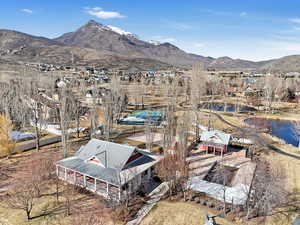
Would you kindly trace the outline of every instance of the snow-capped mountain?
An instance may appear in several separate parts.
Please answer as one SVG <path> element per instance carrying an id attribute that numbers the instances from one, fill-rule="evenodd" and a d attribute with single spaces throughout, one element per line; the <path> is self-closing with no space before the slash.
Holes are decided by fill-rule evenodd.
<path id="1" fill-rule="evenodd" d="M 116 27 L 103 25 L 94 21 L 90 21 L 74 32 L 67 33 L 56 39 L 49 39 L 41 37 L 37 37 L 19 32 L 7 30 L 0 30 L 0 50 L 1 60 L 24 61 L 54 63 L 72 63 L 76 62 L 85 65 L 88 63 L 94 63 L 118 67 L 135 65 L 142 68 L 166 67 L 167 64 L 180 65 L 191 65 L 201 61 L 208 67 L 218 69 L 236 69 L 247 68 L 257 69 L 269 62 L 254 62 L 226 57 L 217 58 L 207 57 L 187 53 L 170 43 L 162 43 L 155 41 L 144 41 L 139 39 L 132 33 Z M 292 59 L 297 58 L 293 57 L 288 58 L 288 62 Z"/>
<path id="2" fill-rule="evenodd" d="M 162 43 L 154 41 L 149 42 L 139 39 L 136 35 L 117 27 L 104 25 L 93 20 L 92 20 L 74 32 L 67 33 L 55 39 L 55 41 L 70 46 L 74 46 L 94 49 L 103 51 L 104 50 L 128 57 L 148 58 L 162 61 L 163 62 L 174 64 L 193 64 L 198 61 L 199 57 L 187 53 L 175 46 L 169 43 Z"/>

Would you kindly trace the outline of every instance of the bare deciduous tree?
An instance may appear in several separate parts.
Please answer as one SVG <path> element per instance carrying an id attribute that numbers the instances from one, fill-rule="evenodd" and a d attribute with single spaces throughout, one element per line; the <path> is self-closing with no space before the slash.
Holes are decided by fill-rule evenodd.
<path id="1" fill-rule="evenodd" d="M 300 151 L 300 121 L 295 121 L 293 124 L 293 133 L 295 138 L 298 142 L 298 147 Z"/>
<path id="2" fill-rule="evenodd" d="M 65 187 L 64 193 L 63 197 L 64 196 L 65 213 L 66 217 L 67 216 L 71 215 L 73 207 L 73 202 L 76 191 L 76 189 L 75 191 L 76 186 L 71 184 L 67 184 Z"/>
<path id="3" fill-rule="evenodd" d="M 146 148 L 150 151 L 152 150 L 155 132 L 154 134 L 153 130 L 153 125 L 155 124 L 151 124 L 154 122 L 149 118 L 147 121 L 145 128 L 146 145 Z"/>
<path id="4" fill-rule="evenodd" d="M 50 153 L 46 153 L 42 152 L 44 153 L 34 153 L 31 155 L 31 159 L 25 164 L 23 169 L 24 171 L 24 176 L 23 174 L 24 179 L 25 179 L 32 184 L 33 188 L 35 189 L 36 197 L 41 197 L 43 188 L 46 184 L 50 183 L 50 182 L 53 177 L 53 173 L 55 169 L 55 168 L 54 164 L 56 160 Z"/>
<path id="5" fill-rule="evenodd" d="M 64 87 L 59 90 L 59 97 L 60 101 L 59 106 L 59 111 L 60 125 L 62 141 L 63 156 L 67 158 L 69 151 L 69 142 L 70 130 L 72 120 L 76 117 L 76 111 L 73 107 L 77 107 L 77 104 L 73 104 L 75 100 L 75 98 L 73 94 L 71 89 L 66 87 Z"/>
<path id="6" fill-rule="evenodd" d="M 44 105 L 43 98 L 40 92 L 39 91 L 39 87 L 37 81 L 33 80 L 31 80 L 28 85 L 28 90 L 26 94 L 26 99 L 27 107 L 29 108 L 28 110 L 30 113 L 30 119 L 32 122 L 35 129 L 36 141 L 36 148 L 38 152 L 40 148 L 40 140 L 42 135 L 41 134 L 43 126 L 45 123 L 45 119 L 46 115 L 45 108 L 46 106 Z"/>
<path id="7" fill-rule="evenodd" d="M 60 94 L 60 101 L 59 110 L 60 124 L 61 132 L 62 144 L 63 154 L 64 158 L 66 158 L 68 154 L 68 129 L 66 121 L 67 119 L 67 99 L 66 92 L 65 88 L 62 88 Z"/>
<path id="8" fill-rule="evenodd" d="M 105 119 L 105 127 L 106 139 L 109 140 L 112 128 L 114 123 L 118 121 L 127 103 L 127 96 L 126 96 L 120 83 L 120 78 L 115 74 L 114 74 L 111 81 L 110 86 L 110 90 L 105 94 L 103 102 L 103 107 Z"/>
<path id="9" fill-rule="evenodd" d="M 201 63 L 194 65 L 192 71 L 190 86 L 191 104 L 195 117 L 195 123 L 199 125 L 200 120 L 199 113 L 198 113 L 200 105 L 201 105 L 201 98 L 205 95 L 206 87 L 205 88 L 206 80 L 206 75 L 204 71 L 204 65 Z M 198 126 L 195 126 L 196 132 L 196 138 L 200 137 L 199 136 L 199 130 Z"/>
<path id="10" fill-rule="evenodd" d="M 174 143 L 176 135 L 177 122 L 177 118 L 175 114 L 177 103 L 177 93 L 178 95 L 177 88 L 177 83 L 173 80 L 170 85 L 166 85 L 163 87 L 165 90 L 165 96 L 167 100 L 167 106 L 165 110 L 165 120 L 166 122 L 163 131 L 163 148 L 165 152 L 171 148 L 173 143 Z"/>
<path id="11" fill-rule="evenodd" d="M 180 120 L 178 124 L 179 124 L 177 128 L 178 138 L 177 146 L 174 151 L 165 151 L 165 155 L 163 160 L 158 164 L 157 168 L 158 176 L 162 178 L 162 180 L 169 182 L 170 191 L 170 195 L 175 192 L 182 191 L 185 197 L 185 191 L 187 190 L 188 170 L 188 165 L 186 161 L 186 158 L 188 154 L 188 139 L 189 127 L 190 125 L 188 116 L 186 112 Z"/>
<path id="12" fill-rule="evenodd" d="M 27 219 L 30 220 L 31 218 L 31 213 L 36 202 L 35 199 L 35 189 L 33 185 L 29 182 L 25 180 L 24 180 L 21 185 L 17 185 L 12 188 L 9 192 L 7 197 L 5 198 L 5 202 L 8 207 L 13 209 L 22 210 L 26 213 Z"/>
<path id="13" fill-rule="evenodd" d="M 274 95 L 276 94 L 278 87 L 279 89 L 280 82 L 276 76 L 273 73 L 269 73 L 265 78 L 265 82 L 264 93 L 266 110 L 268 111 L 272 111 L 273 112 L 273 103 L 275 99 L 276 96 Z"/>
<path id="14" fill-rule="evenodd" d="M 284 184 L 285 178 L 285 173 L 280 166 L 271 166 L 268 162 L 258 161 L 257 166 L 252 186 L 249 192 L 250 195 L 246 204 L 247 212 L 247 218 L 258 216 L 269 216 L 275 213 L 275 208 L 281 206 L 289 200 L 289 195 L 285 188 Z"/>

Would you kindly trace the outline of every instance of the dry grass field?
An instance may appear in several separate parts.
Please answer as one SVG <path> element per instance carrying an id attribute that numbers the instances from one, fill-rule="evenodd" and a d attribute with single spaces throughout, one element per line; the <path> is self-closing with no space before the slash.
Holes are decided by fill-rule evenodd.
<path id="1" fill-rule="evenodd" d="M 34 206 L 31 214 L 32 220 L 27 221 L 26 215 L 24 211 L 10 208 L 6 203 L 5 191 L 0 193 L 0 225 L 52 225 L 68 225 L 72 224 L 72 220 L 78 210 L 81 212 L 85 212 L 91 208 L 95 204 L 102 204 L 94 195 L 86 193 L 82 193 L 72 190 L 72 195 L 69 195 L 72 202 L 71 207 L 71 215 L 66 217 L 66 192 L 70 190 L 62 183 L 59 184 L 59 200 L 56 199 L 56 184 L 54 180 L 50 180 L 42 186 L 41 197 L 34 199 Z M 24 172 L 23 169 L 31 159 L 36 152 L 33 150 L 12 155 L 8 158 L 0 158 L 0 170 L 2 169 L 3 174 L 0 173 L 0 189 L 5 190 L 6 189 L 11 190 L 20 178 L 22 178 Z M 58 159 L 62 157 L 60 142 L 46 147 L 41 148 L 39 155 L 50 154 L 54 158 Z M 73 138 L 70 148 L 70 154 L 73 154 L 80 146 L 86 142 L 84 139 L 79 139 Z M 111 224 L 110 218 L 107 218 L 107 225 Z"/>
<path id="2" fill-rule="evenodd" d="M 206 214 L 209 213 L 213 215 L 217 215 L 217 212 L 206 207 L 202 206 L 198 204 L 182 202 L 178 202 L 161 201 L 157 205 L 142 222 L 141 225 L 193 225 L 204 224 L 204 219 Z M 292 192 L 296 199 L 300 200 L 299 189 L 300 191 L 300 182 L 299 177 L 300 165 L 300 161 L 278 153 L 271 152 L 267 154 L 262 154 L 262 157 L 266 158 L 270 162 L 280 167 L 285 170 L 286 178 L 285 185 L 288 190 Z M 248 221 L 236 220 L 235 222 L 224 219 L 219 218 L 215 221 L 223 225 L 256 225 L 260 224 L 271 225 L 290 225 L 296 216 L 299 215 L 300 211 L 292 211 L 292 213 L 289 208 L 283 209 L 277 209 L 277 212 L 282 211 L 286 212 L 276 213 L 272 216 L 267 217 L 265 221 L 252 220 Z"/>
<path id="3" fill-rule="evenodd" d="M 160 201 L 156 206 L 149 214 L 149 215 L 145 217 L 141 224 L 142 225 L 197 225 L 204 224 L 207 213 L 212 213 L 210 214 L 215 215 L 213 211 L 209 211 L 208 209 L 192 203 L 178 202 Z M 237 223 L 220 218 L 216 218 L 216 222 L 225 225 L 236 225 Z"/>
<path id="4" fill-rule="evenodd" d="M 4 202 L 0 202 L 0 224 L 3 225 L 68 225 L 73 225 L 72 220 L 73 222 L 76 217 L 77 212 L 84 213 L 82 212 L 88 213 L 88 209 L 97 202 L 97 204 L 102 204 L 90 194 L 82 194 L 75 192 L 72 196 L 71 215 L 67 216 L 65 206 L 66 199 L 63 195 L 59 197 L 59 201 L 56 200 L 56 196 L 54 193 L 54 186 L 50 186 L 48 192 L 43 192 L 43 196 L 39 198 L 35 199 L 33 210 L 31 214 L 32 220 L 31 218 L 28 222 L 26 216 L 25 211 L 8 208 Z M 107 217 L 105 219 L 105 225 L 117 225 L 112 222 L 111 218 Z M 60 185 L 60 192 L 64 192 L 66 188 L 64 185 Z"/>

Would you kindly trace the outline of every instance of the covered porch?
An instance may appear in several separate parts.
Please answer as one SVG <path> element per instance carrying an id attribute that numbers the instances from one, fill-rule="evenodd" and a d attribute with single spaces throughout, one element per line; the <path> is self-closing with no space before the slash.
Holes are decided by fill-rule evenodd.
<path id="1" fill-rule="evenodd" d="M 59 165 L 56 165 L 56 173 L 58 177 L 58 178 L 71 184 L 73 184 L 84 188 L 90 191 L 109 199 L 120 201 L 125 198 L 125 194 L 123 190 L 122 192 L 122 187 L 118 186 L 91 176 L 81 173 L 71 169 L 63 167 Z"/>
<path id="2" fill-rule="evenodd" d="M 125 180 L 124 171 L 126 175 L 127 170 L 123 171 L 120 176 L 120 180 L 123 180 L 122 185 L 119 186 L 100 179 L 74 170 L 69 168 L 64 167 L 60 165 L 56 165 L 56 173 L 59 179 L 67 182 L 84 188 L 94 193 L 102 196 L 108 199 L 116 200 L 117 201 L 121 201 L 126 199 L 134 195 L 141 185 L 147 183 L 151 179 L 152 175 L 152 168 L 150 167 L 142 172 L 131 177 L 127 175 Z"/>
<path id="3" fill-rule="evenodd" d="M 215 156 L 216 152 L 220 152 L 222 157 L 223 157 L 223 154 L 227 152 L 228 146 L 223 144 L 217 143 L 206 141 L 201 141 L 201 143 L 199 145 L 199 151 L 201 152 L 205 152 L 207 154 L 212 151 Z"/>

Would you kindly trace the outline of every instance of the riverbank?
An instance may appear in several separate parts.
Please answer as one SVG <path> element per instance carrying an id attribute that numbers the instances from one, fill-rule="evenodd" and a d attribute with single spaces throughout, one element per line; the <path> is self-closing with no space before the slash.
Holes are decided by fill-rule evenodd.
<path id="1" fill-rule="evenodd" d="M 284 113 L 278 113 L 274 114 L 270 113 L 257 112 L 255 116 L 252 117 L 254 117 L 267 118 L 265 119 L 281 120 L 296 121 L 300 121 L 300 115 L 295 113 L 288 113 L 282 112 Z"/>

